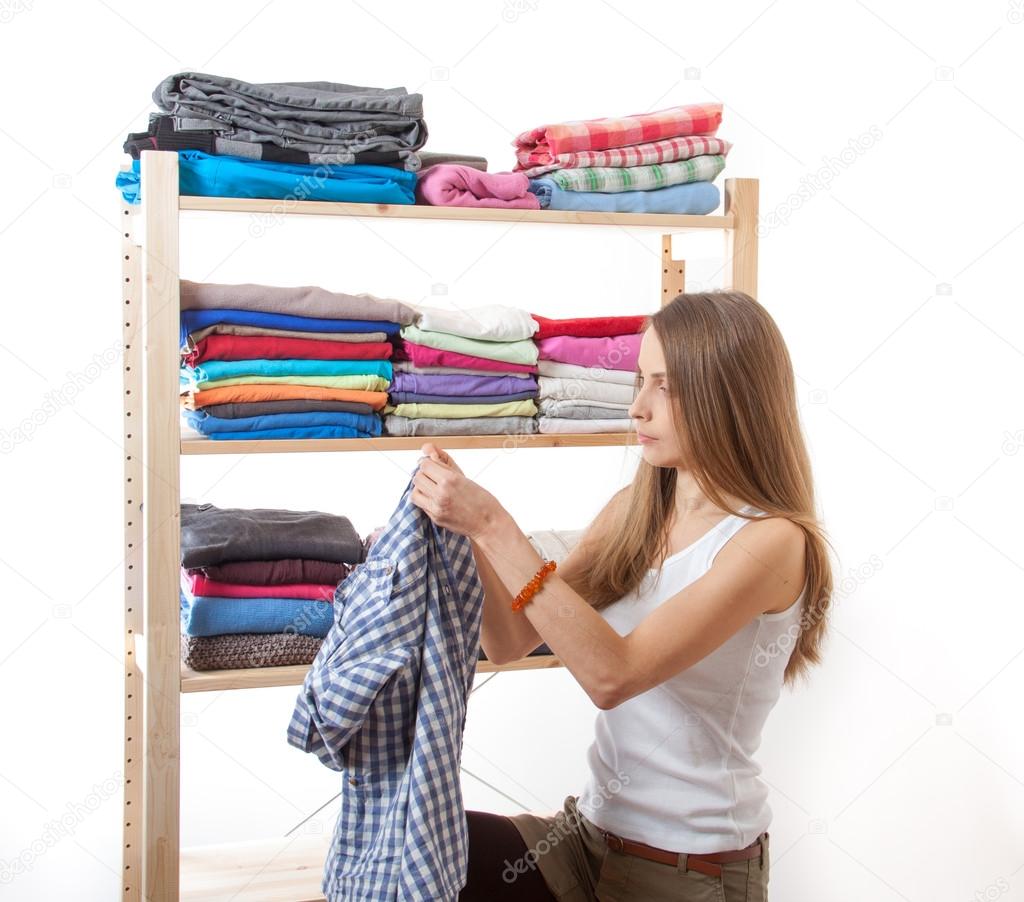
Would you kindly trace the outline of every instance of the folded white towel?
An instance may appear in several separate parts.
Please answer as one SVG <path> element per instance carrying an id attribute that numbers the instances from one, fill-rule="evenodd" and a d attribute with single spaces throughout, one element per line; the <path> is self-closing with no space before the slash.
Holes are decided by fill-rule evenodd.
<path id="1" fill-rule="evenodd" d="M 560 433 L 588 434 L 595 433 L 624 433 L 632 431 L 629 421 L 621 419 L 572 419 L 557 417 L 539 416 L 538 421 L 538 429 L 541 434 Z"/>
<path id="2" fill-rule="evenodd" d="M 540 326 L 525 310 L 503 305 L 486 305 L 456 310 L 451 310 L 429 306 L 413 305 L 418 315 L 416 323 L 421 330 L 447 333 L 464 337 L 493 341 L 515 341 L 531 338 Z"/>
<path id="3" fill-rule="evenodd" d="M 538 416 L 566 416 L 568 412 L 580 408 L 586 408 L 591 411 L 601 411 L 601 418 L 609 418 L 616 417 L 626 420 L 630 419 L 628 415 L 629 405 L 597 400 L 559 400 L 548 398 L 540 398 L 538 402 Z"/>
<path id="4" fill-rule="evenodd" d="M 628 406 L 634 399 L 634 386 L 603 382 L 590 379 L 567 379 L 552 377 L 538 376 L 539 397 L 543 399 L 566 400 L 578 401 L 597 406 L 594 402 L 604 402 Z"/>
<path id="5" fill-rule="evenodd" d="M 571 364 L 540 358 L 537 363 L 538 375 L 571 379 L 588 379 L 601 382 L 606 382 L 633 386 L 635 382 L 635 375 L 633 371 L 609 369 Z"/>

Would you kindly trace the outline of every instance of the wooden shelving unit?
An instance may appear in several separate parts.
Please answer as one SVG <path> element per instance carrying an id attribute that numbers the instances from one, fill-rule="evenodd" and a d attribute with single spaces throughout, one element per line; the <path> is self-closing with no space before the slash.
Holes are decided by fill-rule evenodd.
<path id="1" fill-rule="evenodd" d="M 176 152 L 145 151 L 141 159 L 143 202 L 139 207 L 121 203 L 123 269 L 125 541 L 125 782 L 123 835 L 123 899 L 127 902 L 177 902 L 182 899 L 276 902 L 323 899 L 318 890 L 329 837 L 294 837 L 255 843 L 230 843 L 202 849 L 180 848 L 180 706 L 182 693 L 300 685 L 306 666 L 196 672 L 181 665 L 179 603 L 181 456 L 201 454 L 303 453 L 420 449 L 423 437 L 381 437 L 364 439 L 271 441 L 181 440 L 179 420 L 179 213 L 183 211 L 390 218 L 467 222 L 511 222 L 662 229 L 662 304 L 685 289 L 685 263 L 672 255 L 671 238 L 677 232 L 714 229 L 724 233 L 725 285 L 757 296 L 758 182 L 754 179 L 725 179 L 725 213 L 712 216 L 501 210 L 179 196 Z M 616 434 L 435 437 L 446 448 L 623 446 L 635 442 L 633 433 Z M 561 666 L 553 655 L 535 655 L 501 667 L 481 660 L 476 672 L 515 671 Z"/>

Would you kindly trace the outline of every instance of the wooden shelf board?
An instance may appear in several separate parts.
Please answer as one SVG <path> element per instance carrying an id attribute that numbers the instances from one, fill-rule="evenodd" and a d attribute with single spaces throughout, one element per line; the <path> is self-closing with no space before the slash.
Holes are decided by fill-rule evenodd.
<path id="1" fill-rule="evenodd" d="M 180 443 L 182 455 L 364 451 L 418 450 L 425 442 L 434 442 L 446 449 L 505 448 L 628 446 L 637 445 L 635 432 L 617 433 L 571 434 L 485 435 L 420 436 L 383 436 L 371 438 L 331 439 L 216 440 L 208 439 L 183 439 Z"/>
<path id="2" fill-rule="evenodd" d="M 183 666 L 181 670 L 181 692 L 215 691 L 297 685 L 302 683 L 310 665 L 289 665 L 273 667 L 203 671 L 195 671 Z M 543 669 L 563 666 L 555 655 L 533 655 L 502 666 L 482 659 L 477 665 L 477 674 L 483 673 Z"/>
<path id="3" fill-rule="evenodd" d="M 300 834 L 286 838 L 182 848 L 180 856 L 180 902 L 323 902 L 324 897 L 320 889 L 324 866 L 331 840 L 330 832 L 313 836 Z"/>
<path id="4" fill-rule="evenodd" d="M 532 222 L 536 223 L 658 227 L 682 230 L 731 229 L 734 225 L 733 214 L 716 215 L 586 212 L 551 210 L 487 209 L 418 205 L 347 203 L 311 201 L 187 196 L 180 195 L 178 209 L 188 211 L 315 215 L 334 215 L 351 217 L 459 221 Z"/>

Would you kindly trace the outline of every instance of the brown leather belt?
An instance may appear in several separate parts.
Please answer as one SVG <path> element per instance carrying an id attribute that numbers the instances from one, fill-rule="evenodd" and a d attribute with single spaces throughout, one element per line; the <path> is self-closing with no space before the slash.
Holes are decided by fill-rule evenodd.
<path id="1" fill-rule="evenodd" d="M 763 845 L 760 837 L 746 848 L 713 853 L 693 854 L 686 854 L 686 870 L 693 870 L 714 877 L 719 877 L 722 873 L 721 865 L 730 862 L 760 858 L 763 867 Z M 680 853 L 661 849 L 636 841 L 623 838 L 608 831 L 600 830 L 609 848 L 666 864 L 678 865 Z"/>

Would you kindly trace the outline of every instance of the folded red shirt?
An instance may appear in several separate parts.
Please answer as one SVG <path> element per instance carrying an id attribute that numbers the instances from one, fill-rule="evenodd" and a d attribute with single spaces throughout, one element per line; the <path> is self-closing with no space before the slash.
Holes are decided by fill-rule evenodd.
<path id="1" fill-rule="evenodd" d="M 205 360 L 297 359 L 344 360 L 387 359 L 393 355 L 393 345 L 389 342 L 357 342 L 322 340 L 275 336 L 243 336 L 213 333 L 200 340 L 184 357 L 187 364 L 192 365 Z"/>
<path id="2" fill-rule="evenodd" d="M 531 312 L 531 317 L 540 324 L 540 329 L 531 337 L 536 341 L 544 338 L 561 335 L 585 337 L 609 337 L 624 334 L 634 334 L 643 331 L 643 324 L 649 315 L 640 315 L 552 319 Z"/>

